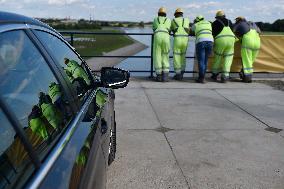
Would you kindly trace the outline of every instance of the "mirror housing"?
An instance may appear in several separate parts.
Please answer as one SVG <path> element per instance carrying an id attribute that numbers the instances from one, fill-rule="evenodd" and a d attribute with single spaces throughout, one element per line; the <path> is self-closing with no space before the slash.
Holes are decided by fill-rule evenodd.
<path id="1" fill-rule="evenodd" d="M 122 88 L 126 87 L 129 81 L 130 75 L 130 74 L 128 71 L 117 68 L 109 67 L 103 67 L 101 70 L 101 86 L 114 89 Z"/>

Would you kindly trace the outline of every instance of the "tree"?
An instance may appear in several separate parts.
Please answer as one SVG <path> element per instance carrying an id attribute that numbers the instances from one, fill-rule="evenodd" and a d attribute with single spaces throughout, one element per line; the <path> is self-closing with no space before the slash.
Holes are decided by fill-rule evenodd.
<path id="1" fill-rule="evenodd" d="M 272 30 L 275 31 L 280 32 L 284 32 L 284 19 L 279 19 L 275 21 L 272 25 Z"/>
<path id="2" fill-rule="evenodd" d="M 144 27 L 144 22 L 142 20 L 139 24 L 139 27 Z"/>

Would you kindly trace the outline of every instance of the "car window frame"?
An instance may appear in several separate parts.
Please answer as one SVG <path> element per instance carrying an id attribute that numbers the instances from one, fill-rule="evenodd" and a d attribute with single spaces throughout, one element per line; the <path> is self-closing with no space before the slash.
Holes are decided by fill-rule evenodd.
<path id="1" fill-rule="evenodd" d="M 47 65 L 55 77 L 57 81 L 61 84 L 63 91 L 66 95 L 67 100 L 70 102 L 73 114 L 76 114 L 76 109 L 79 107 L 75 107 L 76 103 L 75 105 L 74 97 L 76 97 L 76 95 L 72 93 L 74 92 L 66 81 L 60 70 L 60 65 L 58 68 L 58 65 L 54 62 L 52 58 L 48 53 L 49 53 L 44 47 L 41 42 L 32 31 L 32 26 L 27 24 L 9 24 L 11 25 L 3 24 L 5 25 L 0 25 L 0 33 L 4 33 L 13 31 L 22 30 L 27 36 L 42 56 L 44 59 Z M 72 92 L 71 95 L 70 96 L 70 92 Z M 43 28 L 46 30 L 48 29 Z"/>
<path id="2" fill-rule="evenodd" d="M 34 46 L 38 51 L 45 61 L 46 64 L 55 78 L 58 82 L 62 88 L 64 94 L 66 94 L 66 100 L 70 103 L 72 114 L 72 118 L 70 121 L 76 117 L 77 112 L 77 108 L 74 103 L 74 96 L 70 95 L 70 91 L 71 93 L 73 91 L 68 87 L 68 83 L 66 81 L 63 77 L 61 72 L 59 71 L 57 66 L 48 53 L 43 47 L 41 43 L 31 31 L 31 26 L 27 24 L 11 24 L 5 23 L 4 25 L 0 25 L 0 34 L 8 32 L 17 31 L 23 31 Z M 12 110 L 10 113 L 13 114 Z M 22 125 L 19 123 L 18 126 Z M 18 118 L 16 117 L 18 122 Z M 66 129 L 68 126 L 67 124 Z M 1 98 L 1 93 L 0 96 Z M 66 131 L 61 131 L 64 132 Z"/>
<path id="3" fill-rule="evenodd" d="M 72 118 L 69 123 L 61 133 L 59 134 L 50 148 L 48 153 L 43 161 L 38 163 L 32 162 L 36 168 L 34 174 L 30 175 L 28 181 L 23 185 L 37 187 L 44 179 L 48 172 L 54 164 L 70 140 L 74 132 L 84 118 L 87 112 L 88 108 L 96 96 L 96 92 L 100 87 L 93 87 L 89 92 L 87 96 L 85 101 L 78 107 L 71 107 L 72 111 Z M 61 85 L 65 94 L 66 92 L 66 98 L 71 102 L 74 100 L 73 95 L 68 93 L 71 92 L 72 94 L 70 87 L 62 75 L 62 74 L 58 68 L 59 64 L 54 61 L 47 50 L 36 36 L 32 30 L 34 28 L 40 28 L 40 30 L 44 30 L 46 32 L 56 34 L 57 38 L 60 34 L 55 33 L 51 30 L 38 26 L 26 24 L 20 23 L 22 24 L 0 24 L 0 33 L 8 32 L 18 30 L 24 31 L 27 36 L 35 47 L 43 57 L 47 65 L 57 80 Z M 8 117 L 8 116 L 12 116 L 15 122 L 10 125 L 17 127 L 16 133 L 24 133 L 20 123 L 17 117 L 13 116 L 13 112 L 11 110 L 4 114 Z M 29 140 L 26 138 L 21 140 L 26 148 L 30 146 L 31 150 L 28 154 L 39 160 L 40 155 L 36 153 Z M 85 64 L 87 65 L 83 59 L 79 55 L 78 53 L 71 48 L 72 51 L 77 54 L 78 58 Z M 86 65 L 88 72 L 92 73 L 91 72 L 88 66 Z M 92 82 L 94 82 L 94 78 L 92 74 L 91 75 Z M 98 120 L 98 117 L 94 118 Z M 71 46 L 68 44 L 69 48 Z M 16 27 L 12 27 L 12 25 Z M 63 42 L 66 40 L 62 40 Z"/>
<path id="4" fill-rule="evenodd" d="M 66 77 L 65 79 L 63 74 L 64 70 L 59 66 L 57 64 L 53 59 L 53 57 L 49 54 L 52 52 L 47 51 L 45 47 L 44 46 L 34 33 L 31 27 L 28 27 L 30 28 L 26 30 L 26 33 L 30 39 L 32 43 L 33 43 L 45 60 L 48 66 L 52 72 L 54 76 L 62 88 L 63 92 L 66 96 L 66 99 L 69 103 L 71 107 L 72 113 L 72 117 L 69 121 L 69 122 L 65 127 L 56 137 L 52 142 L 50 145 L 51 146 L 48 150 L 48 152 L 45 157 L 47 157 L 49 153 L 53 150 L 57 143 L 62 137 L 66 132 L 70 126 L 74 119 L 75 120 L 78 113 L 78 111 L 82 107 L 79 107 L 78 101 L 75 100 L 77 96 L 73 90 L 72 91 L 72 87 L 68 81 Z M 91 91 L 90 90 L 86 98 L 91 95 Z M 38 157 L 40 157 L 40 154 L 38 154 Z M 44 29 L 48 31 L 50 30 L 46 29 Z"/>
<path id="5" fill-rule="evenodd" d="M 69 100 L 73 113 L 75 113 L 75 115 L 78 108 L 78 105 L 77 100 L 75 100 L 77 97 L 74 90 L 73 91 L 72 87 L 63 73 L 63 69 L 59 66 L 51 55 L 47 48 L 44 47 L 44 45 L 36 35 L 34 31 L 33 33 L 33 28 L 31 28 L 27 31 L 34 43 L 44 57 L 46 57 L 46 61 L 51 65 L 49 67 L 54 71 L 53 74 L 58 76 L 56 78 L 61 85 L 63 89 L 63 91 L 66 95 L 67 97 L 68 102 Z"/>
<path id="6" fill-rule="evenodd" d="M 49 30 L 45 28 L 37 26 L 32 26 L 31 29 L 31 31 L 37 39 L 43 46 L 43 47 L 48 54 L 56 65 L 57 67 L 60 71 L 65 80 L 69 87 L 72 92 L 73 96 L 77 101 L 76 104 L 79 111 L 82 105 L 91 93 L 92 91 L 97 89 L 98 87 L 99 86 L 95 86 L 95 79 L 93 73 L 92 73 L 90 68 L 85 61 L 76 50 L 75 48 L 68 43 L 60 33 L 57 33 L 51 30 Z M 72 51 L 75 54 L 82 63 L 86 69 L 84 70 L 86 70 L 90 80 L 91 80 L 91 84 L 93 87 L 86 92 L 83 99 L 84 99 L 81 103 L 74 89 L 68 79 L 60 64 L 53 55 L 54 53 L 49 50 L 48 48 L 44 47 L 40 38 L 35 31 L 45 32 L 46 33 L 51 35 L 55 37 L 67 46 L 71 52 Z"/>

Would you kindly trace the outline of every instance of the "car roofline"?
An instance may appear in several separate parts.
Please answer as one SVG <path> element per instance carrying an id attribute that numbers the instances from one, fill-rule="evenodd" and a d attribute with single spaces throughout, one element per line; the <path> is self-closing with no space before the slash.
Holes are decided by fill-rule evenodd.
<path id="1" fill-rule="evenodd" d="M 56 32 L 57 31 L 48 25 L 34 18 L 29 17 L 14 13 L 7 12 L 1 11 L 0 12 L 0 25 L 11 24 L 26 24 L 39 26 L 52 30 Z"/>

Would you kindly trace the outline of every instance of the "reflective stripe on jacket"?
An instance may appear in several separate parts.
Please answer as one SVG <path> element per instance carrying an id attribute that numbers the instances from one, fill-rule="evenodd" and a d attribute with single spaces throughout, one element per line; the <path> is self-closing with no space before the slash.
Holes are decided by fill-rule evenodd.
<path id="1" fill-rule="evenodd" d="M 198 43 L 201 38 L 212 39 L 213 42 L 212 29 L 212 27 L 210 22 L 205 20 L 198 22 L 195 24 L 195 29 L 196 43 Z"/>
<path id="2" fill-rule="evenodd" d="M 170 31 L 171 23 L 170 19 L 169 19 L 165 17 L 159 16 L 155 18 L 153 24 L 153 30 L 155 34 L 160 32 L 169 33 Z"/>
<path id="3" fill-rule="evenodd" d="M 228 23 L 228 26 L 225 26 L 225 24 L 220 20 L 218 19 L 216 20 L 223 24 L 224 27 L 223 28 L 221 32 L 215 37 L 215 40 L 219 38 L 227 37 L 231 37 L 235 38 L 235 35 L 229 26 L 229 25 Z M 229 23 L 229 19 L 228 22 Z"/>

